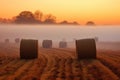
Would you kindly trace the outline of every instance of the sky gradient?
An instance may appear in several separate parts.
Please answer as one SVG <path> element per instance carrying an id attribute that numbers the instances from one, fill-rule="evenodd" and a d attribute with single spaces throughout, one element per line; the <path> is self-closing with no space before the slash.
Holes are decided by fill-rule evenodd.
<path id="1" fill-rule="evenodd" d="M 67 20 L 71 22 L 72 21 L 76 21 L 80 23 L 80 24 L 84 24 L 88 21 L 93 21 L 98 24 L 120 24 L 120 0 L 0 0 L 0 17 L 5 18 L 12 18 L 14 16 L 18 15 L 21 11 L 28 10 L 34 12 L 37 10 L 39 10 L 43 12 L 44 14 L 48 14 L 50 13 L 57 17 L 57 21 Z"/>

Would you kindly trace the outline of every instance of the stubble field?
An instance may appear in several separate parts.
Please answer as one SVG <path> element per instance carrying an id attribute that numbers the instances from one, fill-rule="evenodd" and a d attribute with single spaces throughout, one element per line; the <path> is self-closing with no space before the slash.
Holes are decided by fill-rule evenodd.
<path id="1" fill-rule="evenodd" d="M 19 46 L 15 44 L 6 44 L 0 43 L 0 80 L 120 80 L 120 51 L 118 50 L 115 51 L 109 50 L 98 49 L 97 52 L 97 59 L 92 59 L 76 60 L 75 56 L 76 52 L 74 48 L 68 48 L 64 49 L 56 48 L 47 49 L 39 47 L 39 52 L 38 50 L 39 55 L 38 59 L 26 60 L 24 59 L 20 60 L 19 55 Z M 27 53 L 25 54 L 30 54 L 28 53 Z"/>

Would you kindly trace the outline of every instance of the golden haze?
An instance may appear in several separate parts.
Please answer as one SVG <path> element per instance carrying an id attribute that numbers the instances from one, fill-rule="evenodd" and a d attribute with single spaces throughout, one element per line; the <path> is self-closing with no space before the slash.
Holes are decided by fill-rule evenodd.
<path id="1" fill-rule="evenodd" d="M 57 21 L 67 20 L 70 21 L 76 21 L 80 23 L 80 24 L 84 24 L 88 21 L 93 21 L 98 24 L 120 24 L 120 0 L 0 0 L 0 17 L 5 18 L 12 18 L 14 16 L 18 15 L 21 11 L 28 10 L 33 12 L 37 10 L 39 10 L 46 14 L 50 13 L 57 17 Z"/>

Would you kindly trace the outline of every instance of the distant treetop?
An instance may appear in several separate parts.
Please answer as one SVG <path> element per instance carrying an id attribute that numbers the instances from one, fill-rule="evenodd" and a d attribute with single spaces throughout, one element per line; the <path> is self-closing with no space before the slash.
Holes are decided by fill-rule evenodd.
<path id="1" fill-rule="evenodd" d="M 89 21 L 85 24 L 88 25 L 94 25 L 96 24 L 92 21 Z"/>
<path id="2" fill-rule="evenodd" d="M 67 25 L 79 25 L 76 21 L 72 22 L 69 22 L 65 20 L 61 22 L 58 24 Z"/>
<path id="3" fill-rule="evenodd" d="M 38 23 L 39 21 L 35 19 L 34 14 L 32 12 L 28 11 L 22 11 L 21 14 L 20 12 L 18 16 L 17 14 L 15 21 L 13 22 L 18 23 L 23 23 L 21 24 L 26 23 Z"/>

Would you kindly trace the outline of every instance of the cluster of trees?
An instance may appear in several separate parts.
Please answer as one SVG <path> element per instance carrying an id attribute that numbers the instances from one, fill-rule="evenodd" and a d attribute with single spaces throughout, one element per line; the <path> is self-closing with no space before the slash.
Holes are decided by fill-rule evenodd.
<path id="1" fill-rule="evenodd" d="M 0 19 L 0 24 L 7 23 L 5 24 L 10 23 L 13 21 L 11 19 L 1 18 Z"/>
<path id="2" fill-rule="evenodd" d="M 67 24 L 69 24 L 72 25 L 70 24 L 77 25 L 78 25 L 78 23 L 74 21 L 75 22 L 69 22 L 65 20 L 59 23 L 56 22 L 56 17 L 51 14 L 44 15 L 42 12 L 37 10 L 37 12 L 36 10 L 33 14 L 31 11 L 23 11 L 21 12 L 16 16 L 11 19 L 4 19 L 0 18 L 0 23 L 8 23 L 23 24 L 65 24 L 63 25 Z M 92 22 L 89 22 L 85 25 L 93 25 L 95 24 L 91 21 Z"/>
<path id="3" fill-rule="evenodd" d="M 33 23 L 31 24 L 35 23 L 46 24 L 79 24 L 77 22 L 73 22 L 71 23 L 67 21 L 63 21 L 59 23 L 56 22 L 56 17 L 51 14 L 44 15 L 42 12 L 38 11 L 37 11 L 34 13 L 33 13 L 29 11 L 23 11 L 17 16 L 16 17 L 14 21 L 14 23 L 20 23 L 18 24 L 27 23 Z"/>
<path id="4" fill-rule="evenodd" d="M 20 14 L 16 16 L 14 22 L 14 23 L 23 24 L 29 23 L 30 25 L 30 23 L 32 24 L 36 23 L 35 24 L 37 23 L 44 24 L 55 24 L 56 22 L 56 17 L 50 14 L 46 15 L 45 16 L 42 12 L 38 11 L 35 11 L 37 12 L 33 13 L 29 11 L 21 11 L 23 12 L 19 13 Z"/>

